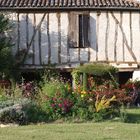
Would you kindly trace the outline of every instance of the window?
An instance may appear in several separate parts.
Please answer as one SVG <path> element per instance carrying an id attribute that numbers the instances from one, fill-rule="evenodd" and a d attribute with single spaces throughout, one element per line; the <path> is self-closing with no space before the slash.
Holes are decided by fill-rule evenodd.
<path id="1" fill-rule="evenodd" d="M 80 14 L 79 17 L 79 47 L 88 47 L 88 43 L 89 45 L 88 40 L 88 26 L 89 28 L 88 22 L 89 18 L 88 15 L 84 15 Z"/>
<path id="2" fill-rule="evenodd" d="M 89 39 L 88 41 L 89 35 L 89 15 L 86 13 L 87 14 L 83 13 L 85 14 L 74 13 L 70 13 L 69 16 L 69 46 L 73 48 L 78 48 L 76 47 L 82 48 L 89 47 Z"/>

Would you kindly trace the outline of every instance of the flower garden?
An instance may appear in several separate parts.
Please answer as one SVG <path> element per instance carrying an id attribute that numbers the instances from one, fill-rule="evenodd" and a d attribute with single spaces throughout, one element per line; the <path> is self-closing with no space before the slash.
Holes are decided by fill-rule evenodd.
<path id="1" fill-rule="evenodd" d="M 12 30 L 14 27 L 14 23 L 11 23 L 9 20 L 8 14 L 2 14 L 1 12 L 0 17 L 0 123 L 16 123 L 21 125 L 26 124 L 44 122 L 51 122 L 59 120 L 63 121 L 78 122 L 93 121 L 95 122 L 117 118 L 123 121 L 127 122 L 127 115 L 125 112 L 124 108 L 130 106 L 134 105 L 138 99 L 140 90 L 140 81 L 129 81 L 124 85 L 119 85 L 117 77 L 118 71 L 117 69 L 113 67 L 106 64 L 96 63 L 80 66 L 72 70 L 70 79 L 66 78 L 61 74 L 53 66 L 51 69 L 47 69 L 42 72 L 40 72 L 40 76 L 39 80 L 34 81 L 29 81 L 23 78 L 20 70 L 20 66 L 24 64 L 24 54 L 27 50 L 22 50 L 13 56 L 12 51 L 14 44 L 12 44 Z"/>
<path id="2" fill-rule="evenodd" d="M 133 106 L 138 96 L 140 88 L 140 81 L 129 81 L 124 85 L 119 85 L 117 79 L 117 69 L 111 66 L 104 64 L 93 64 L 81 66 L 73 70 L 71 74 L 72 76 L 72 80 L 65 79 L 55 71 L 50 70 L 46 70 L 42 75 L 41 80 L 37 81 L 32 81 L 26 82 L 26 80 L 22 78 L 22 80 L 18 82 L 14 82 L 6 83 L 1 80 L 0 95 L 0 123 L 16 123 L 21 125 L 33 123 L 47 122 L 51 122 L 60 120 L 64 122 L 66 121 L 71 122 L 83 122 L 90 121 L 97 122 L 107 120 L 112 120 L 116 118 L 120 118 L 118 120 L 127 122 L 127 115 L 124 108 L 129 106 Z"/>

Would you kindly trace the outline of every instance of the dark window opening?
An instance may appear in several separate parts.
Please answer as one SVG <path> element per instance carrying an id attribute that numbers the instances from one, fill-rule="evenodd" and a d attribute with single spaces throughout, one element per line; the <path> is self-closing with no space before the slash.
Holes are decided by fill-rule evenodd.
<path id="1" fill-rule="evenodd" d="M 84 37 L 83 34 L 83 15 L 79 15 L 79 47 L 84 47 L 84 43 L 83 40 L 84 42 L 83 37 Z"/>
<path id="2" fill-rule="evenodd" d="M 90 46 L 89 45 L 88 38 L 88 34 L 89 22 L 88 24 L 89 20 L 89 16 L 88 15 L 80 14 L 79 17 L 79 47 L 81 48 Z"/>

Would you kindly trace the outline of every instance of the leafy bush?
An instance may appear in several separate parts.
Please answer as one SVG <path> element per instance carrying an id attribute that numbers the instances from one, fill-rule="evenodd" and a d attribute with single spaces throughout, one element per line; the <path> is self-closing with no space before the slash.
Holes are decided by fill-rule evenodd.
<path id="1" fill-rule="evenodd" d="M 72 96 L 71 92 L 71 88 L 69 84 L 69 83 L 62 81 L 63 80 L 57 77 L 56 79 L 52 78 L 51 77 L 49 81 L 44 79 L 43 84 L 41 84 L 41 102 L 42 109 L 49 115 L 49 120 L 54 120 L 59 119 L 65 116 L 71 112 L 71 109 L 73 105 Z"/>
<path id="2" fill-rule="evenodd" d="M 47 95 L 50 96 L 51 96 L 53 97 L 57 92 L 61 93 L 61 97 L 63 95 L 64 97 L 66 93 L 67 95 L 67 89 L 66 91 L 65 85 L 62 81 L 61 83 L 58 79 L 51 79 L 50 81 L 46 81 L 42 86 L 42 92 Z"/>
<path id="3" fill-rule="evenodd" d="M 26 117 L 25 113 L 22 109 L 24 105 L 29 104 L 29 100 L 25 99 L 20 99 L 22 100 L 10 100 L 3 102 L 1 102 L 0 117 L 0 122 L 3 123 L 15 123 L 22 124 L 26 124 Z"/>
<path id="4" fill-rule="evenodd" d="M 99 112 L 101 110 L 107 109 L 111 107 L 112 106 L 110 106 L 112 101 L 116 101 L 116 99 L 115 95 L 113 96 L 109 99 L 107 99 L 105 95 L 100 99 L 99 100 L 99 96 L 98 94 L 96 100 L 95 104 L 96 112 Z"/>
<path id="5" fill-rule="evenodd" d="M 43 122 L 47 122 L 48 120 L 48 116 L 46 112 L 41 109 L 43 108 L 39 107 L 41 106 L 36 103 L 38 102 L 32 101 L 31 102 L 25 105 L 24 105 L 22 109 L 25 115 L 26 119 L 26 123 L 34 123 Z"/>
<path id="6" fill-rule="evenodd" d="M 38 89 L 37 84 L 34 82 L 30 82 L 32 81 L 28 82 L 24 82 L 19 85 L 19 87 L 22 92 L 22 96 L 27 98 L 31 98 L 31 99 L 35 98 L 37 94 L 39 91 L 38 92 L 39 88 Z"/>
<path id="7" fill-rule="evenodd" d="M 64 98 L 59 97 L 59 95 L 57 95 L 53 97 L 47 97 L 46 99 L 42 104 L 43 107 L 42 107 L 45 112 L 46 110 L 47 115 L 48 113 L 49 119 L 50 120 L 55 120 L 60 119 L 69 115 L 71 115 L 71 111 L 73 104 L 72 100 L 70 98 L 66 98 L 62 97 Z"/>
<path id="8" fill-rule="evenodd" d="M 99 63 L 92 63 L 94 64 L 89 64 L 78 67 L 77 70 L 79 70 L 79 72 L 85 73 L 97 76 L 104 77 L 110 77 L 110 73 L 111 75 L 115 75 L 116 74 L 118 70 L 114 67 L 107 64 Z"/>
<path id="9" fill-rule="evenodd" d="M 87 79 L 93 77 L 94 80 L 96 85 L 100 85 L 104 83 L 104 82 L 108 80 L 112 81 L 112 83 L 116 86 L 118 86 L 116 80 L 116 75 L 118 71 L 115 67 L 105 64 L 99 63 L 95 63 L 91 64 L 87 64 L 79 67 L 74 70 L 73 70 L 72 74 L 73 78 L 75 84 L 78 85 L 82 83 L 81 82 L 83 83 L 82 84 L 87 84 L 88 87 Z M 80 77 L 83 76 L 83 81 L 81 81 L 80 82 Z"/>
<path id="10" fill-rule="evenodd" d="M 0 121 L 5 122 L 13 122 L 21 124 L 26 124 L 31 122 L 33 123 L 54 121 L 60 119 L 65 119 L 75 121 L 86 121 L 90 120 L 95 121 L 101 121 L 107 119 L 112 119 L 117 116 L 120 116 L 122 120 L 126 119 L 124 113 L 120 111 L 120 107 L 127 104 L 133 102 L 133 93 L 136 88 L 139 89 L 139 83 L 135 84 L 130 84 L 134 87 L 128 86 L 125 85 L 122 89 L 117 86 L 117 88 L 113 85 L 117 85 L 117 82 L 112 80 L 105 80 L 103 84 L 96 84 L 93 76 L 90 76 L 83 72 L 83 80 L 81 85 L 77 79 L 81 76 L 79 73 L 75 76 L 75 80 L 77 80 L 77 85 L 73 90 L 71 85 L 68 81 L 64 81 L 62 77 L 59 76 L 48 71 L 48 73 L 43 77 L 43 81 L 38 85 L 33 82 L 24 82 L 24 81 L 20 84 L 13 84 L 9 90 L 8 95 L 5 89 L 0 89 Z M 116 82 L 114 83 L 111 82 Z"/>
<path id="11" fill-rule="evenodd" d="M 28 98 L 20 98 L 22 99 L 14 100 L 9 100 L 1 102 L 0 103 L 0 122 L 3 123 L 16 123 L 21 125 L 30 123 L 45 122 L 48 120 L 47 115 L 46 113 L 42 111 L 40 107 L 35 101 L 27 99 Z"/>
<path id="12" fill-rule="evenodd" d="M 6 76 L 11 76 L 13 70 L 12 67 L 13 69 L 14 60 L 11 49 L 12 49 L 13 46 L 11 42 L 11 35 L 10 37 L 11 27 L 10 22 L 8 16 L 1 13 L 0 14 L 0 78 L 3 74 L 4 72 Z"/>
<path id="13" fill-rule="evenodd" d="M 6 91 L 7 90 L 0 87 L 0 102 L 3 101 L 7 100 Z"/>
<path id="14" fill-rule="evenodd" d="M 88 91 L 84 91 L 79 88 L 74 90 L 74 91 L 73 95 L 75 96 L 75 100 L 73 110 L 74 116 L 80 118 L 78 119 L 91 120 L 97 121 L 102 120 L 108 118 L 112 118 L 119 114 L 119 102 L 116 97 L 112 89 L 112 93 L 111 90 L 104 88 L 99 88 L 99 90 L 96 86 L 96 89 L 91 91 L 87 90 Z M 83 112 L 85 113 L 82 113 Z"/>
<path id="15" fill-rule="evenodd" d="M 113 91 L 114 86 L 111 86 L 111 82 L 107 81 L 108 82 L 104 82 L 105 84 L 102 88 L 99 86 L 95 85 L 94 80 L 90 80 L 90 88 L 85 85 L 89 84 L 88 75 L 85 73 L 83 73 L 84 77 L 83 85 L 81 86 L 79 83 L 80 74 L 78 70 L 76 69 L 77 70 L 73 72 L 77 85 L 73 90 L 68 82 L 64 82 L 62 78 L 59 76 L 53 75 L 51 78 L 51 74 L 47 73 L 46 77 L 44 77 L 44 79 L 41 85 L 41 93 L 39 98 L 41 99 L 40 103 L 39 103 L 43 111 L 45 111 L 48 116 L 49 116 L 48 120 L 55 120 L 63 118 L 71 118 L 81 120 L 91 120 L 95 119 L 98 120 L 106 118 L 110 118 L 114 117 L 117 113 L 114 112 L 119 112 L 118 105 L 116 105 L 116 110 L 115 107 L 112 103 L 115 100 L 114 97 L 117 98 Z M 101 103 L 105 99 L 102 97 L 106 97 L 106 102 L 103 103 L 101 108 L 97 111 L 97 96 L 99 96 L 98 101 L 102 99 Z M 108 74 L 108 69 L 107 72 Z"/>

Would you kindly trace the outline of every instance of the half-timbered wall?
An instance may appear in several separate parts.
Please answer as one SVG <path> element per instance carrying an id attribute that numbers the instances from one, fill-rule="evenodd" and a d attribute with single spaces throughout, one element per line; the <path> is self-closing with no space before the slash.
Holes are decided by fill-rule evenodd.
<path id="1" fill-rule="evenodd" d="M 92 11 L 94 12 L 90 12 L 90 21 L 89 36 L 90 48 L 69 48 L 68 41 L 69 17 L 69 13 L 61 12 L 63 13 L 16 13 L 12 14 L 11 19 L 16 23 L 15 33 L 13 36 L 16 46 L 16 50 L 20 51 L 24 49 L 28 49 L 28 55 L 26 56 L 25 67 L 31 68 L 40 67 L 50 64 L 55 64 L 59 67 L 74 67 L 82 63 L 94 62 L 96 61 L 103 62 L 107 62 L 117 66 L 118 67 L 122 67 L 129 68 L 133 67 L 140 62 L 140 13 L 138 12 L 96 12 Z"/>

